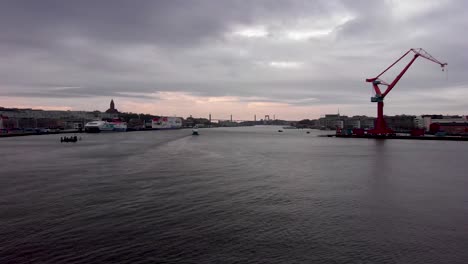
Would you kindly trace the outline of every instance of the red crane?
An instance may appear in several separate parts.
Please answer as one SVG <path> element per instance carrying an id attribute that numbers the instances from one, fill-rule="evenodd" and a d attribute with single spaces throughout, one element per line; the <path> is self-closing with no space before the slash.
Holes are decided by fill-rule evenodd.
<path id="1" fill-rule="evenodd" d="M 418 57 L 422 57 L 438 64 L 442 67 L 442 72 L 447 64 L 439 61 L 432 56 L 423 49 L 419 48 L 417 49 L 411 49 L 408 51 L 396 61 L 392 64 L 376 77 L 372 78 L 366 79 L 366 82 L 372 82 L 373 87 L 375 91 L 375 96 L 371 97 L 371 102 L 377 102 L 377 117 L 374 129 L 370 130 L 368 134 L 377 135 L 388 135 L 394 133 L 391 129 L 387 127 L 383 114 L 383 108 L 384 104 L 383 101 L 387 94 L 389 93 L 402 77 L 413 63 Z M 413 52 L 414 56 L 411 60 L 406 66 L 397 76 L 393 81 L 389 84 L 378 78 L 386 72 L 411 52 Z M 382 93 L 378 85 L 384 85 L 388 88 Z"/>

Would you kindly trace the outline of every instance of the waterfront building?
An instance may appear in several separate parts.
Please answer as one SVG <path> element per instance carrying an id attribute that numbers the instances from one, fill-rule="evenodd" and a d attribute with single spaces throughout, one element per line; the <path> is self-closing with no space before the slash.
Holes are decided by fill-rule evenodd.
<path id="1" fill-rule="evenodd" d="M 404 131 L 413 130 L 415 127 L 415 116 L 407 115 L 397 115 L 395 116 L 384 116 L 384 118 L 387 124 L 387 127 L 395 131 Z"/>
<path id="2" fill-rule="evenodd" d="M 151 127 L 154 129 L 178 129 L 182 127 L 182 118 L 178 117 L 168 117 L 162 116 L 164 117 L 156 117 L 152 119 L 152 123 Z"/>
<path id="3" fill-rule="evenodd" d="M 0 107 L 0 116 L 8 118 L 10 126 L 14 125 L 15 128 L 56 128 L 58 127 L 66 129 L 73 129 L 76 123 L 84 124 L 91 121 L 118 117 L 118 114 L 112 113 L 105 113 L 98 111 L 68 111 L 48 110 L 32 109 L 4 108 Z M 6 121 L 2 121 L 4 124 Z"/>
<path id="4" fill-rule="evenodd" d="M 420 116 L 416 116 L 414 119 L 414 127 L 417 128 L 424 128 L 424 117 Z"/>
<path id="5" fill-rule="evenodd" d="M 16 120 L 8 118 L 7 116 L 0 115 L 0 130 L 13 129 L 17 128 L 18 126 Z"/>
<path id="6" fill-rule="evenodd" d="M 35 128 L 55 128 L 59 127 L 59 119 L 49 118 L 38 118 L 40 119 L 36 119 L 36 124 Z"/>
<path id="7" fill-rule="evenodd" d="M 22 128 L 26 129 L 31 128 L 35 128 L 37 127 L 37 123 L 35 118 L 30 118 L 26 117 L 24 118 L 17 118 L 18 128 Z"/>
<path id="8" fill-rule="evenodd" d="M 359 118 L 355 118 L 354 117 L 344 120 L 344 128 L 348 129 L 361 128 L 361 120 Z"/>
<path id="9" fill-rule="evenodd" d="M 341 128 L 352 129 L 356 128 L 369 129 L 373 129 L 374 125 L 375 118 L 371 117 L 363 116 L 355 116 L 351 117 L 345 116 L 338 114 L 328 114 L 323 117 L 319 118 L 316 122 L 316 127 L 323 129 L 332 129 Z"/>
<path id="10" fill-rule="evenodd" d="M 128 122 L 127 123 L 128 129 L 133 130 L 139 130 L 143 128 L 144 128 L 144 121 L 140 119 L 136 118 L 130 118 Z"/>
<path id="11" fill-rule="evenodd" d="M 361 124 L 361 128 L 364 129 L 373 129 L 375 125 L 375 121 L 376 119 L 377 118 L 364 116 L 360 118 Z"/>
<path id="12" fill-rule="evenodd" d="M 420 121 L 418 122 L 419 128 L 423 128 L 427 131 L 431 131 L 431 125 L 434 124 L 463 124 L 467 122 L 468 122 L 467 116 L 462 116 L 454 115 L 450 116 L 436 115 L 423 115 L 421 117 L 423 121 L 423 127 L 419 127 L 421 126 Z"/>
<path id="13" fill-rule="evenodd" d="M 468 122 L 454 122 L 450 123 L 434 123 L 439 125 L 439 130 L 451 135 L 461 135 L 468 134 Z"/>
<path id="14" fill-rule="evenodd" d="M 347 116 L 342 116 L 339 114 L 326 114 L 325 116 L 318 119 L 318 122 L 319 128 L 324 129 L 330 129 L 343 128 L 344 126 L 344 120 L 348 118 Z"/>
<path id="15" fill-rule="evenodd" d="M 450 135 L 468 134 L 468 120 L 467 116 L 460 116 L 456 115 L 452 116 L 432 115 L 427 115 L 423 117 L 428 121 L 425 124 L 425 129 L 431 133 L 444 132 Z"/>

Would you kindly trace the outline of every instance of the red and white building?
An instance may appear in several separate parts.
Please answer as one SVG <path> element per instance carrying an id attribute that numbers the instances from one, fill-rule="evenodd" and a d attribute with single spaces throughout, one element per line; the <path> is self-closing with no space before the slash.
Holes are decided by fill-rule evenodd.
<path id="1" fill-rule="evenodd" d="M 162 130 L 169 129 L 178 129 L 182 127 L 182 118 L 178 117 L 167 117 L 163 116 L 161 117 L 156 117 L 152 119 L 152 126 L 150 126 L 154 129 Z"/>

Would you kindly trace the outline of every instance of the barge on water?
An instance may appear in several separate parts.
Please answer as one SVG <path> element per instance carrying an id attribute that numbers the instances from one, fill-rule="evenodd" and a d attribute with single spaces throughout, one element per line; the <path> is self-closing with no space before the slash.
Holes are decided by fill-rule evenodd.
<path id="1" fill-rule="evenodd" d="M 332 135 L 324 135 L 327 137 L 352 138 L 392 139 L 399 139 L 422 140 L 434 140 L 457 141 L 468 141 L 468 133 L 457 135 L 448 135 L 444 132 L 438 132 L 433 135 L 425 135 L 425 130 L 417 128 L 411 131 L 406 135 L 401 132 L 397 133 L 392 130 L 388 130 L 393 133 L 374 134 L 372 130 L 365 130 L 360 128 L 350 129 L 337 128 L 336 133 Z"/>

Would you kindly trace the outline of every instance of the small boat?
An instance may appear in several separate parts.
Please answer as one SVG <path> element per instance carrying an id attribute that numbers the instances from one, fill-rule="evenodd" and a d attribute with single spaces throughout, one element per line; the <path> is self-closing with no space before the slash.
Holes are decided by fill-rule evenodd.
<path id="1" fill-rule="evenodd" d="M 283 130 L 278 130 L 278 132 L 283 132 Z"/>
<path id="2" fill-rule="evenodd" d="M 192 130 L 192 135 L 199 135 L 198 128 L 198 126 L 194 126 Z"/>
<path id="3" fill-rule="evenodd" d="M 305 132 L 308 134 L 310 134 L 310 131 Z"/>
<path id="4" fill-rule="evenodd" d="M 70 142 L 74 143 L 78 141 L 78 140 L 77 136 L 72 136 L 74 137 L 61 137 L 60 141 L 61 143 L 66 142 L 66 143 Z"/>

